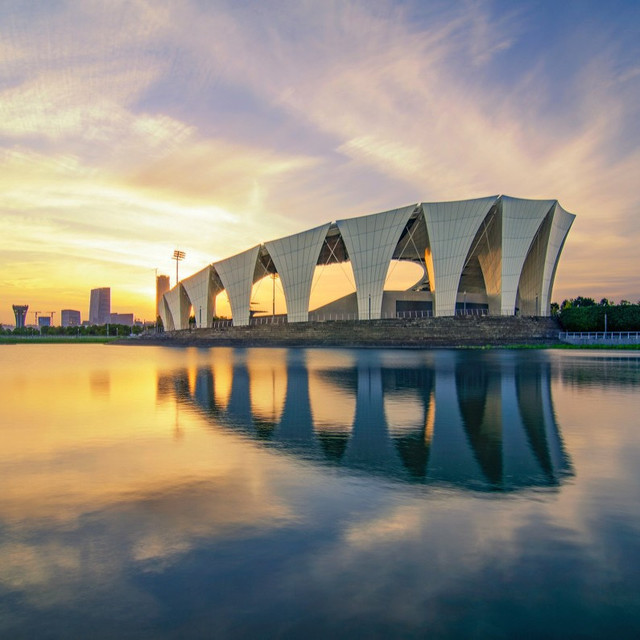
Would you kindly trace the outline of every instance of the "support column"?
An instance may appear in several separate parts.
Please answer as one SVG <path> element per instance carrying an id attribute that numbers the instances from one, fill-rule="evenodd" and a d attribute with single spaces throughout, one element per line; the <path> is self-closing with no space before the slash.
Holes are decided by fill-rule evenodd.
<path id="1" fill-rule="evenodd" d="M 181 330 L 188 329 L 189 312 L 191 304 L 189 298 L 184 289 L 181 283 L 168 292 L 164 296 L 173 321 L 175 330 Z"/>
<path id="2" fill-rule="evenodd" d="M 298 234 L 265 243 L 266 248 L 273 261 L 281 280 L 286 301 L 288 322 L 304 322 L 308 320 L 308 313 L 311 288 L 314 272 L 323 243 L 330 225 L 329 223 Z"/>
<path id="3" fill-rule="evenodd" d="M 553 200 L 526 200 L 503 196 L 501 200 L 502 214 L 502 257 L 501 280 L 501 315 L 514 315 L 515 311 L 518 287 L 525 259 L 538 230 L 546 216 L 557 203 Z"/>
<path id="4" fill-rule="evenodd" d="M 359 320 L 379 319 L 381 315 L 383 291 L 389 265 L 401 234 L 415 208 L 415 204 L 405 207 L 381 213 L 343 220 L 336 222 L 345 244 L 353 270 L 356 286 Z M 371 311 L 369 314 L 369 299 L 371 303 Z"/>
<path id="5" fill-rule="evenodd" d="M 250 314 L 250 303 L 253 280 L 260 245 L 256 246 L 244 252 L 218 262 L 213 265 L 229 297 L 233 322 L 233 326 L 244 326 L 249 324 Z"/>
<path id="6" fill-rule="evenodd" d="M 481 224 L 496 201 L 497 195 L 479 199 L 438 203 L 422 203 L 429 238 L 430 250 L 425 257 L 430 279 L 430 289 L 435 292 L 434 301 L 434 316 L 455 316 L 457 293 L 462 272 L 473 240 Z"/>

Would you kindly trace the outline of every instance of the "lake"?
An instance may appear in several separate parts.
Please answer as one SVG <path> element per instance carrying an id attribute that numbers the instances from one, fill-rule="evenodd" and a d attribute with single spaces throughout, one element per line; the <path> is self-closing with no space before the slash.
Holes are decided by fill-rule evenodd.
<path id="1" fill-rule="evenodd" d="M 632 352 L 592 351 L 261 349 L 179 349 L 133 345 L 0 345 L 0 638 L 636 638 L 640 633 L 640 357 Z"/>

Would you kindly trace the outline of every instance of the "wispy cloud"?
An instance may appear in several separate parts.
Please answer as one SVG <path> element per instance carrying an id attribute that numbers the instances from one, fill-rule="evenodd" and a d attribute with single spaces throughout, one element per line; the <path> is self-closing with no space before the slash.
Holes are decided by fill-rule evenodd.
<path id="1" fill-rule="evenodd" d="M 558 197 L 564 205 L 580 215 L 577 227 L 586 231 L 573 235 L 567 251 L 571 287 L 590 286 L 588 265 L 574 257 L 584 243 L 591 247 L 595 237 L 612 270 L 631 275 L 638 233 L 625 234 L 640 203 L 635 185 L 640 159 L 636 148 L 626 149 L 618 143 L 636 116 L 639 92 L 637 83 L 622 94 L 611 85 L 615 77 L 614 52 L 605 48 L 586 53 L 582 68 L 576 69 L 567 86 L 558 87 L 546 79 L 555 62 L 542 45 L 531 63 L 524 61 L 522 78 L 507 89 L 493 71 L 476 69 L 513 46 L 512 37 L 503 37 L 502 18 L 493 21 L 485 4 L 473 3 L 417 30 L 405 23 L 400 13 L 379 19 L 358 3 L 339 8 L 321 9 L 308 22 L 320 25 L 318 38 L 289 39 L 285 29 L 272 28 L 267 39 L 245 37 L 249 55 L 236 59 L 231 74 L 242 77 L 261 95 L 266 95 L 297 118 L 305 119 L 336 141 L 336 150 L 358 164 L 407 184 L 407 192 L 420 198 L 471 197 L 497 191 L 527 197 Z M 510 15 L 511 34 L 526 28 Z M 328 27 L 325 11 L 333 11 L 336 28 Z M 632 80 L 635 76 L 632 68 L 622 77 Z M 267 70 L 276 66 L 282 71 L 276 76 Z M 327 44 L 318 56 L 319 43 Z M 215 46 L 224 46 L 224 36 Z"/>
<path id="2" fill-rule="evenodd" d="M 553 19 L 532 5 L 513 7 L 489 2 L 440 3 L 344 2 L 187 3 L 183 2 L 148 3 L 141 1 L 122 3 L 68 3 L 45 8 L 16 3 L 4 9 L 0 55 L 4 72 L 0 84 L 0 226 L 9 245 L 52 256 L 46 243 L 53 238 L 61 253 L 83 259 L 104 256 L 104 280 L 122 261 L 118 246 L 129 240 L 139 265 L 164 265 L 171 244 L 178 243 L 203 264 L 258 242 L 328 220 L 425 199 L 448 199 L 502 193 L 526 197 L 555 197 L 578 216 L 556 282 L 561 296 L 581 291 L 610 297 L 634 295 L 632 268 L 640 232 L 635 214 L 640 203 L 637 192 L 640 83 L 636 61 L 617 41 L 585 48 L 592 25 L 575 23 L 571 37 L 533 47 L 527 37 L 535 22 Z M 594 236 L 616 279 L 614 290 L 601 290 L 590 278 Z M 126 286 L 126 276 L 114 276 L 113 287 Z M 564 56 L 562 74 L 556 73 L 559 52 Z M 15 257 L 24 273 L 32 262 Z"/>

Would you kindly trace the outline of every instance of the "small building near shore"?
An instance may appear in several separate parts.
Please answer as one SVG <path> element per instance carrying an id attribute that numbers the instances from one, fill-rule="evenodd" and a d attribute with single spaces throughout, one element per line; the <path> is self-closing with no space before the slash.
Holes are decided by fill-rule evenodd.
<path id="1" fill-rule="evenodd" d="M 113 324 L 125 325 L 133 328 L 134 322 L 134 313 L 110 313 L 110 323 Z"/>
<path id="2" fill-rule="evenodd" d="M 81 312 L 77 310 L 63 309 L 65 310 L 61 310 L 61 327 L 76 327 L 82 325 L 81 318 Z"/>

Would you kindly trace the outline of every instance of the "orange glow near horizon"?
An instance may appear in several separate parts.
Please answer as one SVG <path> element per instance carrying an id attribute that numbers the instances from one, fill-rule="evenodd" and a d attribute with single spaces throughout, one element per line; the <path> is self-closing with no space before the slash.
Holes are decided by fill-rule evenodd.
<path id="1" fill-rule="evenodd" d="M 581 296 L 638 301 L 637 265 L 640 149 L 637 109 L 640 97 L 635 47 L 624 10 L 609 15 L 609 30 L 587 20 L 563 22 L 573 37 L 555 37 L 548 47 L 531 47 L 539 33 L 562 33 L 551 11 L 509 12 L 509 34 L 488 47 L 486 33 L 504 34 L 504 24 L 488 3 L 434 6 L 427 17 L 419 1 L 382 0 L 383 11 L 365 2 L 301 3 L 291 15 L 261 5 L 251 12 L 234 3 L 55 3 L 10 3 L 0 11 L 0 62 L 5 72 L 0 80 L 0 229 L 4 259 L 0 277 L 0 324 L 14 324 L 11 304 L 28 304 L 31 311 L 77 309 L 87 320 L 90 289 L 111 287 L 112 310 L 148 320 L 155 319 L 155 271 L 176 276 L 171 256 L 176 248 L 187 252 L 179 273 L 184 277 L 266 240 L 287 236 L 330 221 L 383 211 L 413 202 L 475 198 L 499 193 L 525 198 L 555 198 L 577 218 L 562 254 L 554 287 L 553 300 Z M 331 295 L 313 289 L 311 310 L 349 292 L 328 267 L 322 278 Z M 264 282 L 254 294 L 258 307 L 272 311 Z M 593 268 L 594 238 L 606 269 Z M 277 294 L 277 314 L 285 309 L 283 296 Z M 555 60 L 565 60 L 560 74 Z"/>

